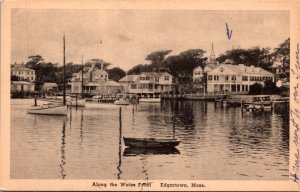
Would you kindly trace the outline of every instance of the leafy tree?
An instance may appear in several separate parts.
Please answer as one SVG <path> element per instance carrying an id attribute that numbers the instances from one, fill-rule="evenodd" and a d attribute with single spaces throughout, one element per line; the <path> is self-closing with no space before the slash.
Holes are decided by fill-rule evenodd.
<path id="1" fill-rule="evenodd" d="M 26 64 L 25 66 L 32 69 L 36 70 L 36 69 L 40 63 L 41 64 L 42 64 L 44 60 L 41 55 L 32 55 L 34 56 L 29 56 L 28 58 L 29 60 Z"/>
<path id="2" fill-rule="evenodd" d="M 161 67 L 162 69 L 163 67 L 162 65 L 166 55 L 167 55 L 173 50 L 161 50 L 153 52 L 148 55 L 147 54 L 146 60 L 149 60 L 153 66 L 153 70 L 156 71 L 160 71 Z"/>
<path id="3" fill-rule="evenodd" d="M 255 83 L 252 85 L 250 85 L 249 90 L 249 94 L 255 95 L 260 94 L 262 93 L 263 87 L 260 83 Z"/>
<path id="4" fill-rule="evenodd" d="M 263 94 L 278 94 L 280 93 L 280 89 L 276 86 L 276 82 L 275 84 L 272 80 L 266 80 L 264 83 L 263 90 Z"/>
<path id="5" fill-rule="evenodd" d="M 273 52 L 272 56 L 275 61 L 277 61 L 282 64 L 283 70 L 286 74 L 285 73 L 285 77 L 287 77 L 289 76 L 288 72 L 290 67 L 290 38 L 289 38 L 284 41 L 284 42 L 280 44 L 278 48 L 275 48 L 274 53 Z"/>
<path id="6" fill-rule="evenodd" d="M 109 79 L 116 81 L 118 81 L 126 75 L 125 71 L 118 67 L 115 67 L 113 68 L 108 71 L 109 77 Z"/>
<path id="7" fill-rule="evenodd" d="M 224 62 L 227 58 L 233 61 L 233 64 L 244 64 L 247 66 L 253 65 L 257 67 L 260 67 L 265 69 L 269 69 L 273 62 L 272 57 L 270 53 L 270 48 L 266 48 L 254 47 L 255 48 L 245 49 L 235 49 L 227 51 L 225 54 L 221 54 L 217 59 L 220 63 Z"/>

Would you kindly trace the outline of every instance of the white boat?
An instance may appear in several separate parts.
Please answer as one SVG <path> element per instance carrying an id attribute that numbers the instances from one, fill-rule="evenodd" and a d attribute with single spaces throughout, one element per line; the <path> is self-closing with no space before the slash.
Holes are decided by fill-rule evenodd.
<path id="1" fill-rule="evenodd" d="M 46 115 L 67 115 L 66 96 L 66 90 L 65 86 L 66 84 L 64 83 L 63 95 L 62 102 L 63 100 L 62 104 L 59 100 L 54 102 L 49 102 L 45 104 L 41 104 L 37 105 L 37 99 L 34 99 L 34 106 L 27 108 L 27 113 L 33 114 Z M 65 36 L 63 36 L 63 54 L 64 58 L 63 63 L 64 71 L 65 73 Z"/>
<path id="2" fill-rule="evenodd" d="M 131 103 L 129 101 L 123 98 L 119 98 L 121 99 L 115 101 L 114 104 L 117 105 L 128 105 Z"/>
<path id="3" fill-rule="evenodd" d="M 32 106 L 27 109 L 27 113 L 32 114 L 50 115 L 67 115 L 67 106 L 59 104 L 52 103 L 48 103 L 48 104 L 39 105 L 35 106 Z"/>
<path id="4" fill-rule="evenodd" d="M 160 103 L 161 102 L 161 98 L 160 97 L 158 98 L 143 98 L 139 99 L 139 102 L 142 103 Z"/>

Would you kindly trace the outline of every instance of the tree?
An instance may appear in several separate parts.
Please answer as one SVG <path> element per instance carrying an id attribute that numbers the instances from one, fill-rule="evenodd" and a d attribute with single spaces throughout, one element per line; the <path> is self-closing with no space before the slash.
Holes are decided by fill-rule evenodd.
<path id="1" fill-rule="evenodd" d="M 128 70 L 127 74 L 129 75 L 140 74 L 142 71 L 143 64 L 139 64 L 135 66 Z"/>
<path id="2" fill-rule="evenodd" d="M 266 48 L 255 47 L 248 49 L 234 49 L 226 52 L 225 54 L 221 54 L 217 59 L 220 63 L 224 62 L 227 58 L 233 61 L 233 64 L 244 64 L 248 66 L 252 65 L 256 67 L 260 67 L 264 69 L 269 69 L 272 64 L 272 57 L 270 53 L 270 48 Z"/>
<path id="3" fill-rule="evenodd" d="M 284 75 L 287 77 L 289 76 L 288 72 L 290 67 L 290 38 L 289 38 L 284 41 L 284 42 L 280 44 L 278 48 L 275 48 L 274 52 L 273 52 L 272 56 L 274 60 L 280 62 L 283 68 L 283 70 L 286 74 Z"/>
<path id="4" fill-rule="evenodd" d="M 255 83 L 252 85 L 250 85 L 249 90 L 249 94 L 255 95 L 263 93 L 262 92 L 263 88 L 261 84 L 259 83 Z"/>
<path id="5" fill-rule="evenodd" d="M 29 56 L 28 58 L 29 60 L 26 64 L 25 66 L 32 69 L 36 70 L 36 68 L 37 68 L 39 64 L 43 63 L 44 60 L 41 55 L 32 55 L 34 56 Z"/>
<path id="6" fill-rule="evenodd" d="M 174 57 L 167 58 L 166 60 L 170 69 L 175 77 L 178 77 L 179 81 L 185 82 L 191 82 L 193 74 L 193 70 L 198 66 L 200 66 L 204 69 L 206 59 L 208 58 L 203 57 L 203 56 L 205 52 L 201 49 L 190 49 L 185 51 Z"/>
<path id="7" fill-rule="evenodd" d="M 162 69 L 163 67 L 162 65 L 166 55 L 167 55 L 173 50 L 161 50 L 153 52 L 148 55 L 147 54 L 146 60 L 149 60 L 153 66 L 153 70 L 156 71 L 160 71 L 161 67 Z"/>
<path id="8" fill-rule="evenodd" d="M 266 94 L 279 94 L 280 92 L 280 90 L 272 80 L 267 80 L 264 82 L 263 93 Z"/>
<path id="9" fill-rule="evenodd" d="M 126 75 L 125 71 L 118 67 L 115 67 L 113 68 L 108 71 L 109 77 L 109 79 L 116 81 L 118 81 Z"/>

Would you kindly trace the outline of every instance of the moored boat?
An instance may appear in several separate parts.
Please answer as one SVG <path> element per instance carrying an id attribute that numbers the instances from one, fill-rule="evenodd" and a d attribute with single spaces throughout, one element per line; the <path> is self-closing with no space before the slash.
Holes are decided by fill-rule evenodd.
<path id="1" fill-rule="evenodd" d="M 158 98 L 143 98 L 139 99 L 139 102 L 142 103 L 160 103 L 161 102 L 161 98 L 160 97 Z"/>
<path id="2" fill-rule="evenodd" d="M 123 98 L 119 98 L 121 99 L 115 101 L 114 104 L 117 105 L 128 105 L 131 103 L 129 101 Z"/>
<path id="3" fill-rule="evenodd" d="M 179 145 L 181 141 L 176 139 L 165 139 L 147 138 L 131 138 L 123 137 L 123 138 L 125 145 L 125 146 L 133 148 L 173 148 Z"/>
<path id="4" fill-rule="evenodd" d="M 41 105 L 33 106 L 32 106 L 27 109 L 27 113 L 32 114 L 50 115 L 67 115 L 67 107 L 63 105 L 53 103 L 50 103 Z"/>

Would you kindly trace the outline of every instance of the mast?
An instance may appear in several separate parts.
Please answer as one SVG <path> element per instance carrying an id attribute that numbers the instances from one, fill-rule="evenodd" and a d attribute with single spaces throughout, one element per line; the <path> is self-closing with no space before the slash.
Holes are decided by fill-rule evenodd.
<path id="1" fill-rule="evenodd" d="M 84 69 L 83 60 L 83 55 L 81 56 L 82 68 L 81 81 L 81 94 L 83 100 L 83 67 Z"/>
<path id="2" fill-rule="evenodd" d="M 63 36 L 63 70 L 64 74 L 63 79 L 63 105 L 66 105 L 66 85 L 65 80 L 66 76 L 65 63 L 65 33 Z"/>

